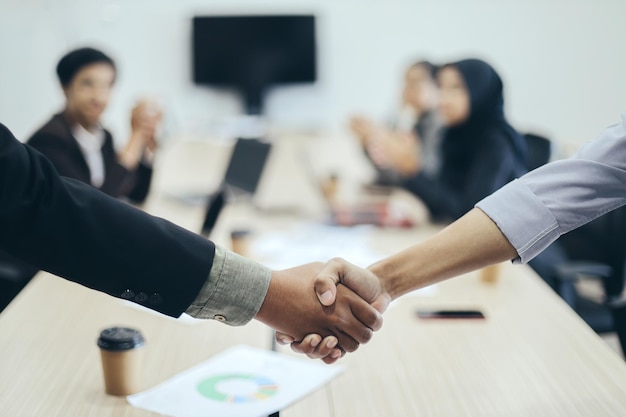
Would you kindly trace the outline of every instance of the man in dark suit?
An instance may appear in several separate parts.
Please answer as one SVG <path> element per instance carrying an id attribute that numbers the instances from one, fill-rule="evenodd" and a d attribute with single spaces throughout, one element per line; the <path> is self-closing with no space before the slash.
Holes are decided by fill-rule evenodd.
<path id="1" fill-rule="evenodd" d="M 142 202 L 148 194 L 152 175 L 152 157 L 156 148 L 155 135 L 161 115 L 154 103 L 143 101 L 134 108 L 131 117 L 131 134 L 125 147 L 118 154 L 114 148 L 114 143 L 111 133 L 101 126 L 101 117 L 107 106 L 116 78 L 116 68 L 113 60 L 102 52 L 91 48 L 81 48 L 68 53 L 57 64 L 56 71 L 66 99 L 64 110 L 55 115 L 28 140 L 28 144 L 42 153 L 53 163 L 60 175 L 72 178 L 91 185 L 114 197 L 125 197 L 134 202 Z"/>
<path id="2" fill-rule="evenodd" d="M 170 316 L 179 316 L 183 311 L 199 318 L 215 319 L 233 325 L 241 325 L 255 318 L 299 341 L 307 334 L 336 335 L 343 350 L 351 351 L 369 339 L 382 323 L 381 315 L 367 303 L 343 286 L 337 287 L 338 303 L 331 309 L 321 306 L 313 290 L 314 276 L 322 270 L 322 264 L 316 263 L 282 271 L 274 271 L 224 249 L 197 235 L 112 198 L 78 181 L 60 177 L 50 162 L 38 152 L 18 142 L 7 128 L 0 124 L 0 247 L 16 257 L 47 271 L 97 290 L 138 303 Z"/>

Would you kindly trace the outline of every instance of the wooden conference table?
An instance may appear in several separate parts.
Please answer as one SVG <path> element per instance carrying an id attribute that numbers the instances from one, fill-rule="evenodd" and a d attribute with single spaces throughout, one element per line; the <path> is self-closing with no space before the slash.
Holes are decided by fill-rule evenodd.
<path id="1" fill-rule="evenodd" d="M 551 416 L 576 417 L 626 415 L 626 364 L 526 267 L 503 264 L 496 283 L 483 283 L 478 272 L 437 285 L 434 290 L 400 299 L 385 315 L 385 326 L 371 342 L 343 359 L 346 371 L 326 386 L 281 412 L 284 417 L 347 416 Z M 0 416 L 82 416 L 157 416 L 153 413 L 131 407 L 123 398 L 104 395 L 96 338 L 100 329 L 113 325 L 123 325 L 140 328 L 148 342 L 145 352 L 145 387 L 150 387 L 236 344 L 245 344 L 260 348 L 269 348 L 272 336 L 270 330 L 255 321 L 242 328 L 232 328 L 216 322 L 179 321 L 153 313 L 41 272 L 0 316 Z M 214 240 L 225 243 L 227 231 L 242 219 L 257 216 L 260 235 L 271 229 L 287 233 L 299 222 L 295 217 L 259 214 L 248 207 L 234 206 L 221 217 Z M 371 237 L 372 246 L 382 253 L 390 253 L 431 235 L 437 230 L 429 225 L 410 230 L 374 229 L 365 232 Z M 415 310 L 429 308 L 480 308 L 488 319 L 450 321 L 416 319 Z M 162 198 L 157 191 L 158 204 L 149 210 L 169 216 L 177 212 L 184 227 L 196 228 L 203 210 Z M 287 347 L 280 350 L 293 355 Z"/>

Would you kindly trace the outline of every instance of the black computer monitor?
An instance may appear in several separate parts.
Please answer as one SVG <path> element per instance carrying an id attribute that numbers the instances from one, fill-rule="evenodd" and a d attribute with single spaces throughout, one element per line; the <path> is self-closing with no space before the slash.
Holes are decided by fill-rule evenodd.
<path id="1" fill-rule="evenodd" d="M 193 18 L 192 38 L 193 80 L 198 84 L 222 87 L 234 87 L 244 95 L 247 113 L 259 115 L 262 111 L 262 100 L 264 91 L 271 86 L 296 83 L 310 83 L 317 80 L 316 61 L 315 17 L 311 15 L 262 15 L 250 16 L 238 15 L 236 16 L 198 16 Z"/>

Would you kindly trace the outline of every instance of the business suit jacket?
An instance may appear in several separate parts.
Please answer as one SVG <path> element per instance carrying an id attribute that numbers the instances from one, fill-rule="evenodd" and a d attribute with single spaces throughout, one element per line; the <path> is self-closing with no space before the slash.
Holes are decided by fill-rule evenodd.
<path id="1" fill-rule="evenodd" d="M 0 123 L 0 248 L 25 261 L 42 269 L 113 296 L 134 301 L 168 315 L 179 316 L 192 302 L 209 276 L 216 248 L 212 242 L 163 220 L 150 216 L 128 204 L 116 200 L 76 180 L 60 177 L 51 163 L 40 153 L 18 142 L 7 128 Z"/>
<path id="2" fill-rule="evenodd" d="M 46 156 L 53 164 L 61 176 L 73 178 L 90 185 L 90 170 L 77 140 L 73 135 L 70 123 L 63 112 L 55 115 L 28 140 L 28 144 Z M 105 176 L 103 184 L 98 188 L 103 192 L 116 198 L 126 197 L 135 202 L 142 202 L 148 194 L 152 176 L 152 168 L 142 163 L 134 170 L 130 170 L 119 164 L 114 147 L 111 133 L 105 129 L 105 139 L 101 150 L 105 169 Z"/>

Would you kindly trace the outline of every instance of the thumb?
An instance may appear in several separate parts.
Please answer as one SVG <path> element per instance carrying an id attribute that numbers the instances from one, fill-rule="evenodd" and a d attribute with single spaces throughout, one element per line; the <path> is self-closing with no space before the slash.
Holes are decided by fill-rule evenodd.
<path id="1" fill-rule="evenodd" d="M 327 271 L 326 266 L 315 279 L 314 284 L 315 291 L 319 300 L 322 305 L 327 306 L 334 304 L 336 297 L 336 286 L 339 281 L 339 278 L 335 271 Z"/>
<path id="2" fill-rule="evenodd" d="M 386 311 L 389 306 L 391 302 L 391 298 L 386 294 L 382 294 L 374 300 L 371 304 L 378 312 L 383 313 Z"/>

